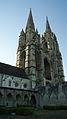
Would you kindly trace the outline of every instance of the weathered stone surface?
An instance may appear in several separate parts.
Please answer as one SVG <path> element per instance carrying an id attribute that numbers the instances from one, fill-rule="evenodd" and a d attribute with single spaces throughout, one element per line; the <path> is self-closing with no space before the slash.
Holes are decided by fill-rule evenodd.
<path id="1" fill-rule="evenodd" d="M 26 73 L 28 77 L 27 79 L 13 76 L 11 74 L 11 76 L 3 74 L 0 74 L 0 88 L 1 86 L 0 93 L 0 103 L 1 105 L 14 106 L 16 105 L 16 103 L 20 105 L 25 105 L 30 104 L 30 100 L 34 99 L 34 103 L 36 99 L 36 105 L 41 107 L 45 105 L 63 105 L 67 104 L 67 83 L 65 82 L 64 81 L 64 74 L 62 61 L 62 57 L 59 47 L 57 39 L 55 35 L 52 31 L 49 24 L 48 18 L 46 18 L 46 28 L 45 33 L 41 36 L 38 32 L 38 30 L 35 31 L 35 28 L 31 10 L 30 8 L 30 11 L 26 27 L 25 32 L 22 30 L 19 37 L 19 41 L 18 45 L 17 54 L 16 66 L 23 69 Z M 5 90 L 4 88 L 5 86 Z M 25 90 L 22 90 L 23 89 Z M 32 95 L 34 96 L 31 96 Z"/>

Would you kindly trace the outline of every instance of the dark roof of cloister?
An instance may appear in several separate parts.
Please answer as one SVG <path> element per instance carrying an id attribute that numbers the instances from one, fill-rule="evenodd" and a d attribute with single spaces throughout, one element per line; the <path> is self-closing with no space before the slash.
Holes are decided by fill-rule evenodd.
<path id="1" fill-rule="evenodd" d="M 0 73 L 3 74 L 9 75 L 22 78 L 28 78 L 26 74 L 24 69 L 13 66 L 3 63 L 0 62 Z"/>

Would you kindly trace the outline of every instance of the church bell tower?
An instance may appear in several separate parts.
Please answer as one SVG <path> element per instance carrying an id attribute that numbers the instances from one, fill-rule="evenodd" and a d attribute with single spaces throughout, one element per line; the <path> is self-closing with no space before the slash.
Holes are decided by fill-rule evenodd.
<path id="1" fill-rule="evenodd" d="M 58 42 L 56 36 L 52 31 L 48 20 L 48 17 L 46 17 L 46 28 L 45 33 L 41 36 L 43 37 L 39 36 L 41 35 L 39 34 L 37 29 L 35 29 L 35 27 L 32 15 L 31 8 L 30 10 L 26 26 L 26 27 L 24 32 L 22 28 L 22 31 L 20 33 L 18 47 L 17 51 L 17 55 L 16 66 L 20 68 L 23 68 L 25 71 L 30 81 L 30 88 L 34 88 L 38 86 L 44 86 L 48 84 L 52 84 L 59 83 L 64 81 L 64 74 L 62 60 L 62 56 L 60 51 L 59 48 Z"/>

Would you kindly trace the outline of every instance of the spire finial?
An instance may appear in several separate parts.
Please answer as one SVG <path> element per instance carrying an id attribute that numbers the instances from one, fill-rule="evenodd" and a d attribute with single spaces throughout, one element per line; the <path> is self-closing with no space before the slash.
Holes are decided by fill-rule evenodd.
<path id="1" fill-rule="evenodd" d="M 26 30 L 29 28 L 35 29 L 33 20 L 31 8 L 30 9 L 29 15 L 26 27 Z"/>
<path id="2" fill-rule="evenodd" d="M 51 33 L 51 29 L 49 23 L 47 15 L 46 18 L 46 31 L 47 33 Z"/>

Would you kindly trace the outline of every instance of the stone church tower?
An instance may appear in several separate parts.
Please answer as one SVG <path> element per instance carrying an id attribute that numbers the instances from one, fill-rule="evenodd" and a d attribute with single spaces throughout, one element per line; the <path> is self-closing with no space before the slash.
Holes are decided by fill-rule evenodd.
<path id="1" fill-rule="evenodd" d="M 42 34 L 42 38 L 38 33 L 37 28 L 35 31 L 35 28 L 32 15 L 31 8 L 30 11 L 26 27 L 25 32 L 22 30 L 19 37 L 19 42 L 17 52 L 17 57 L 16 66 L 24 69 L 30 80 L 30 88 L 35 88 L 37 86 L 43 86 L 43 85 L 59 83 L 64 81 L 64 74 L 62 61 L 62 57 L 60 52 L 59 47 L 56 36 L 55 35 L 52 31 L 49 24 L 47 16 L 46 19 L 46 30 L 44 34 L 43 36 Z"/>
<path id="2" fill-rule="evenodd" d="M 51 30 L 48 20 L 47 16 L 46 18 L 46 30 L 43 37 L 42 38 L 43 49 L 43 53 L 44 59 L 43 58 L 44 64 L 44 74 L 46 79 L 53 83 L 60 82 L 62 82 L 64 79 L 64 75 L 62 62 L 62 58 L 61 53 L 59 49 L 59 47 L 56 36 L 55 35 Z"/>

